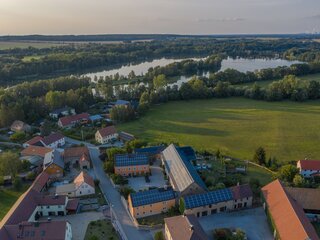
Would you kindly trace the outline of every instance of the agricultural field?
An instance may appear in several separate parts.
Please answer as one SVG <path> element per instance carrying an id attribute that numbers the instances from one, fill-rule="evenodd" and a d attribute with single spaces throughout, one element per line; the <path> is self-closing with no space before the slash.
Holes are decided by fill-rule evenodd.
<path id="1" fill-rule="evenodd" d="M 316 81 L 320 82 L 320 74 L 312 74 L 308 75 L 302 76 L 297 77 L 302 80 L 311 81 Z M 262 87 L 266 87 L 271 83 L 274 81 L 278 81 L 276 80 L 268 80 L 266 81 L 258 81 L 257 84 Z M 251 86 L 255 83 L 243 83 L 245 84 L 234 85 L 237 86 Z"/>
<path id="2" fill-rule="evenodd" d="M 45 48 L 57 46 L 61 45 L 64 43 L 54 42 L 34 42 L 20 41 L 22 42 L 16 41 L 18 42 L 10 41 L 0 41 L 0 50 L 2 50 L 14 48 L 26 48 L 30 47 L 39 48 Z"/>
<path id="3" fill-rule="evenodd" d="M 154 106 L 145 116 L 133 122 L 118 125 L 118 129 L 130 132 L 139 138 L 144 139 L 150 142 L 173 142 L 182 145 L 190 145 L 199 150 L 205 150 L 214 151 L 218 149 L 224 154 L 245 160 L 251 160 L 255 150 L 260 146 L 264 147 L 267 153 L 267 157 L 273 156 L 282 162 L 287 162 L 305 158 L 320 158 L 320 150 L 318 146 L 320 138 L 320 132 L 314 129 L 320 129 L 320 101 L 311 101 L 300 103 L 288 101 L 278 102 L 272 102 L 258 101 L 242 98 L 228 98 L 226 99 L 217 99 L 171 102 L 158 106 Z"/>

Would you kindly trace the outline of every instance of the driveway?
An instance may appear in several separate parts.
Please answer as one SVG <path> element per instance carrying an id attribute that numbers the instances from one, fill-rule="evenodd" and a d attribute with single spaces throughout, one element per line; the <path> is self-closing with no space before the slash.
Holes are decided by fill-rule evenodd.
<path id="1" fill-rule="evenodd" d="M 148 184 L 145 180 L 145 177 L 132 177 L 128 179 L 130 187 L 131 187 L 136 191 L 147 189 L 150 187 L 156 187 L 160 188 L 165 186 L 166 184 L 162 170 L 162 169 L 160 166 L 160 160 L 157 161 L 153 164 L 155 165 L 150 166 L 151 174 L 153 174 L 149 177 L 150 181 Z"/>
<path id="2" fill-rule="evenodd" d="M 112 215 L 115 215 L 116 219 L 120 224 L 121 227 L 127 238 L 127 239 L 132 240 L 142 239 L 145 240 L 153 239 L 152 235 L 151 235 L 150 231 L 146 230 L 139 230 L 134 224 L 130 217 L 128 212 L 123 205 L 121 201 L 121 197 L 118 191 L 114 189 L 109 179 L 106 175 L 103 170 L 103 164 L 99 158 L 100 153 L 98 147 L 95 146 L 89 143 L 79 141 L 68 138 L 65 138 L 67 142 L 75 144 L 79 144 L 84 143 L 89 149 L 92 162 L 96 179 L 100 179 L 100 187 L 103 193 L 106 197 L 108 201 L 110 206 L 113 208 Z"/>
<path id="3" fill-rule="evenodd" d="M 262 207 L 259 208 L 256 208 L 229 213 L 225 213 L 217 214 L 199 218 L 199 222 L 209 237 L 212 239 L 213 237 L 212 231 L 217 228 L 239 228 L 245 231 L 249 240 L 273 240 L 272 234 L 269 227 L 265 213 Z"/>
<path id="4" fill-rule="evenodd" d="M 88 224 L 92 221 L 95 221 L 101 219 L 105 219 L 102 212 L 84 212 L 86 213 L 81 213 L 72 215 L 68 215 L 59 217 L 51 217 L 52 221 L 64 221 L 62 220 L 68 221 L 71 223 L 73 238 L 74 239 L 84 239 Z"/>

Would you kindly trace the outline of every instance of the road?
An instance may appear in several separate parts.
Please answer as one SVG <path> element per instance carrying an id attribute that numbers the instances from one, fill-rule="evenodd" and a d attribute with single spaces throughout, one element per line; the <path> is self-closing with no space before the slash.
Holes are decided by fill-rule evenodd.
<path id="1" fill-rule="evenodd" d="M 98 148 L 92 144 L 75 140 L 70 138 L 66 138 L 66 142 L 73 144 L 85 144 L 89 149 L 92 162 L 96 178 L 100 180 L 100 187 L 102 191 L 105 195 L 109 203 L 113 209 L 113 214 L 115 215 L 127 237 L 130 240 L 149 240 L 153 239 L 152 235 L 151 235 L 150 231 L 143 230 L 139 230 L 134 224 L 129 215 L 129 214 L 121 202 L 121 197 L 119 192 L 115 189 L 113 187 L 110 180 L 106 175 L 103 169 L 103 164 L 99 158 L 100 153 Z"/>

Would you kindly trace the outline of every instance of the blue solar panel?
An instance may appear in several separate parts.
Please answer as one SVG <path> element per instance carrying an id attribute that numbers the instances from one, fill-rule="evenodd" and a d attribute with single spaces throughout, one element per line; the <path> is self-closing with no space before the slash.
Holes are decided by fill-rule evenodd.
<path id="1" fill-rule="evenodd" d="M 166 148 L 163 146 L 154 146 L 152 147 L 141 148 L 135 149 L 136 154 L 137 153 L 141 153 L 152 154 L 158 154 Z"/>
<path id="2" fill-rule="evenodd" d="M 184 154 L 184 155 L 189 161 L 196 160 L 196 156 L 195 152 L 193 148 L 189 146 L 185 146 L 183 147 L 178 147 L 177 149 Z"/>
<path id="3" fill-rule="evenodd" d="M 136 153 L 134 154 L 119 154 L 115 156 L 115 166 L 119 167 L 126 166 L 132 166 L 143 165 L 147 165 L 149 164 L 148 157 L 146 154 Z"/>
<path id="4" fill-rule="evenodd" d="M 166 190 L 162 188 L 160 189 L 155 189 L 147 191 L 139 192 L 130 194 L 130 195 L 132 202 L 133 207 L 135 207 L 152 204 L 154 203 L 166 201 L 171 200 L 175 198 L 175 194 L 171 187 Z"/>
<path id="5" fill-rule="evenodd" d="M 228 189 L 224 189 L 208 192 L 208 193 L 193 195 L 184 197 L 185 207 L 187 209 L 195 208 L 208 205 L 226 201 L 233 200 L 233 196 L 231 190 L 227 188 Z"/>

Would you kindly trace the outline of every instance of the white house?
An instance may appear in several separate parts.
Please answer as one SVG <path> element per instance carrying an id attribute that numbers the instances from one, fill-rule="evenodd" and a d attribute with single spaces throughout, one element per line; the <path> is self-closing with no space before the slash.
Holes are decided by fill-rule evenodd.
<path id="1" fill-rule="evenodd" d="M 48 136 L 43 138 L 41 141 L 45 147 L 49 147 L 53 149 L 59 148 L 65 145 L 65 136 L 60 133 L 53 133 Z"/>
<path id="2" fill-rule="evenodd" d="M 320 160 L 299 160 L 297 163 L 297 168 L 299 169 L 299 173 L 304 177 L 309 178 L 318 175 L 320 175 Z"/>
<path id="3" fill-rule="evenodd" d="M 87 174 L 88 173 L 82 171 L 74 180 L 73 183 L 62 185 L 56 187 L 56 194 L 59 195 L 65 195 L 71 197 L 79 197 L 88 195 L 95 194 L 95 188 L 94 181 L 91 176 Z"/>
<path id="4" fill-rule="evenodd" d="M 119 136 L 115 127 L 113 126 L 108 126 L 108 127 L 98 130 L 95 134 L 95 140 L 99 143 L 104 144 L 110 142 L 110 141 L 118 139 Z"/>
<path id="5" fill-rule="evenodd" d="M 74 108 L 69 107 L 65 107 L 63 108 L 57 109 L 49 113 L 49 116 L 52 118 L 57 119 L 63 116 L 75 115 L 76 113 Z"/>

